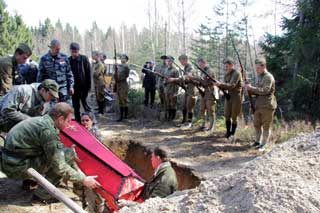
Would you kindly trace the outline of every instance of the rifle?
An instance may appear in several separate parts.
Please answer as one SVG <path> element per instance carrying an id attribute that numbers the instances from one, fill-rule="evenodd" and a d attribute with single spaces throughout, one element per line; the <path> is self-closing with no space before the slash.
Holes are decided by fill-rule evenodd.
<path id="1" fill-rule="evenodd" d="M 199 69 L 204 75 L 205 73 L 205 76 L 209 78 L 212 82 L 216 83 L 217 81 L 204 70 L 200 68 L 197 64 L 193 63 L 197 69 Z M 231 96 L 230 95 L 226 90 L 222 90 L 220 89 L 223 93 L 226 99 L 229 100 L 230 100 Z"/>
<path id="2" fill-rule="evenodd" d="M 115 35 L 114 38 L 114 61 L 115 59 L 114 66 L 114 77 L 115 83 L 113 88 L 113 92 L 116 92 L 117 90 L 118 73 L 117 60 L 116 46 L 115 39 Z"/>
<path id="3" fill-rule="evenodd" d="M 137 65 L 132 63 L 129 64 L 132 65 L 136 67 L 141 68 L 147 71 L 151 72 L 156 75 L 162 78 L 167 79 L 170 77 L 165 76 L 162 74 L 158 72 L 156 72 L 153 70 L 146 68 L 142 66 Z"/>
<path id="4" fill-rule="evenodd" d="M 244 80 L 245 84 L 249 84 L 249 82 L 247 78 L 247 76 L 242 64 L 239 53 L 236 48 L 234 43 L 234 39 L 230 35 L 231 39 L 232 45 L 234 49 L 238 59 L 241 70 L 241 73 Z M 251 110 L 251 111 L 254 115 L 255 109 L 255 108 L 252 96 L 250 92 L 249 91 L 245 89 L 247 93 L 250 106 Z"/>
<path id="5" fill-rule="evenodd" d="M 191 83 L 195 84 L 197 89 L 198 89 L 199 94 L 200 94 L 203 98 L 205 94 L 204 90 L 203 90 L 199 87 L 200 83 L 200 82 L 193 80 L 191 80 Z M 184 75 L 186 75 L 186 71 L 185 73 L 184 69 L 181 68 L 177 63 L 173 61 L 173 62 L 178 68 L 178 69 L 182 71 Z"/>

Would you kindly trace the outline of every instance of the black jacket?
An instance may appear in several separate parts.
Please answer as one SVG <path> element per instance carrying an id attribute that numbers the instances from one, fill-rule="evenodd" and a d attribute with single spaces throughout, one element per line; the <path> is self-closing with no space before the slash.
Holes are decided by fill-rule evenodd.
<path id="1" fill-rule="evenodd" d="M 87 57 L 88 56 L 82 55 L 80 54 L 77 58 L 73 59 L 71 55 L 69 58 L 69 60 L 72 72 L 74 76 L 74 86 L 75 90 L 82 90 L 89 91 L 91 87 L 91 68 L 90 63 Z"/>
<path id="2" fill-rule="evenodd" d="M 156 77 L 154 73 L 150 70 L 148 70 L 146 64 L 142 70 L 142 73 L 146 74 L 145 75 L 143 81 L 143 87 L 149 90 L 155 90 L 156 88 Z"/>

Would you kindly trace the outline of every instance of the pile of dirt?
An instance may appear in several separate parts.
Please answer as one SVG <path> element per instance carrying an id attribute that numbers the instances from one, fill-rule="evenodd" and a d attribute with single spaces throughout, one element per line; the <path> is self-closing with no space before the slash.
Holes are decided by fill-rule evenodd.
<path id="1" fill-rule="evenodd" d="M 275 147 L 271 152 L 255 159 L 251 161 L 242 169 L 234 173 L 203 181 L 197 188 L 178 192 L 165 199 L 156 198 L 147 200 L 145 203 L 128 208 L 124 207 L 120 212 L 222 212 L 320 212 L 320 189 L 319 185 L 320 181 L 320 131 L 309 135 L 301 135 Z"/>

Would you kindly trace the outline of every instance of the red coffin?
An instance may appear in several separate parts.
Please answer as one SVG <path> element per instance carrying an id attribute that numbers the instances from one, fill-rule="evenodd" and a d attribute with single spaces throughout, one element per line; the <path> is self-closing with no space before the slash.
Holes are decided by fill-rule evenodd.
<path id="1" fill-rule="evenodd" d="M 84 173 L 88 176 L 98 175 L 96 179 L 101 185 L 102 189 L 95 190 L 104 197 L 107 205 L 111 211 L 118 210 L 119 208 L 116 203 L 117 199 L 136 200 L 143 190 L 145 181 L 132 169 L 125 163 L 121 160 L 109 149 L 100 142 L 88 131 L 82 126 L 72 120 L 69 127 L 61 131 L 60 136 L 61 140 L 66 147 L 70 147 L 75 144 L 75 150 L 80 160 L 77 164 Z"/>

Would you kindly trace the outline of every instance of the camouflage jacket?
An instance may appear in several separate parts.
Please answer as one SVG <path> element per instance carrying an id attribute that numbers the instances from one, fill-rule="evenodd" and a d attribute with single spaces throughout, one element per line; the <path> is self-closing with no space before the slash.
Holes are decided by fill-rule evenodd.
<path id="1" fill-rule="evenodd" d="M 59 93 L 60 93 L 65 96 L 69 94 L 68 93 L 69 89 L 74 87 L 74 79 L 73 74 L 70 67 L 69 61 L 67 55 L 60 53 L 55 57 L 52 57 L 50 50 L 48 53 L 41 57 L 39 65 L 39 71 L 37 79 L 38 82 L 41 82 L 46 79 L 50 79 L 54 80 L 58 83 L 59 87 Z"/>
<path id="2" fill-rule="evenodd" d="M 166 83 L 165 88 L 167 94 L 176 95 L 178 94 L 179 86 L 175 83 Z M 173 67 L 169 68 L 169 67 L 165 70 L 164 74 L 166 77 L 173 78 L 177 78 L 179 77 L 179 73 L 178 70 L 177 70 Z"/>
<path id="3" fill-rule="evenodd" d="M 3 98 L 0 103 L 0 112 L 1 116 L 6 118 L 15 123 L 17 123 L 30 117 L 31 116 L 38 116 L 42 115 L 43 111 L 43 107 L 44 101 L 38 92 L 38 88 L 41 83 L 35 83 L 28 85 L 18 85 L 13 87 Z"/>
<path id="4" fill-rule="evenodd" d="M 256 85 L 257 86 L 252 88 L 251 92 L 257 96 L 256 99 L 255 105 L 256 109 L 262 109 L 260 108 L 268 109 L 272 109 L 272 110 L 276 109 L 277 105 L 277 103 L 275 95 L 274 96 L 275 90 L 275 81 L 273 76 L 270 72 L 266 71 L 265 72 L 259 75 L 258 76 L 258 80 Z"/>
<path id="5" fill-rule="evenodd" d="M 41 117 L 36 117 L 27 119 L 14 126 L 7 135 L 4 147 L 6 151 L 2 153 L 2 162 L 3 170 L 9 177 L 13 177 L 17 173 L 22 173 L 32 166 L 32 159 L 44 159 L 40 162 L 47 168 L 50 168 L 57 174 L 61 176 L 66 176 L 70 177 L 70 180 L 74 182 L 83 182 L 85 175 L 72 167 L 66 162 L 65 149 L 66 149 L 61 142 L 58 134 L 59 130 L 55 127 L 53 119 L 48 115 Z M 6 152 L 25 154 L 27 157 L 12 156 Z M 31 158 L 27 156 L 32 156 Z"/>
<path id="6" fill-rule="evenodd" d="M 18 67 L 14 57 L 11 57 L 10 56 L 6 57 L 0 58 L 0 96 L 5 95 L 11 88 L 14 83 L 14 79 L 15 77 L 14 75 L 17 71 Z"/>
<path id="7" fill-rule="evenodd" d="M 153 177 L 150 182 L 146 184 L 144 190 L 142 194 L 142 199 L 146 199 L 154 197 L 159 197 L 163 198 L 166 197 L 174 192 L 178 189 L 178 183 L 177 179 L 176 174 L 170 163 L 171 162 L 165 162 L 161 164 Z"/>

